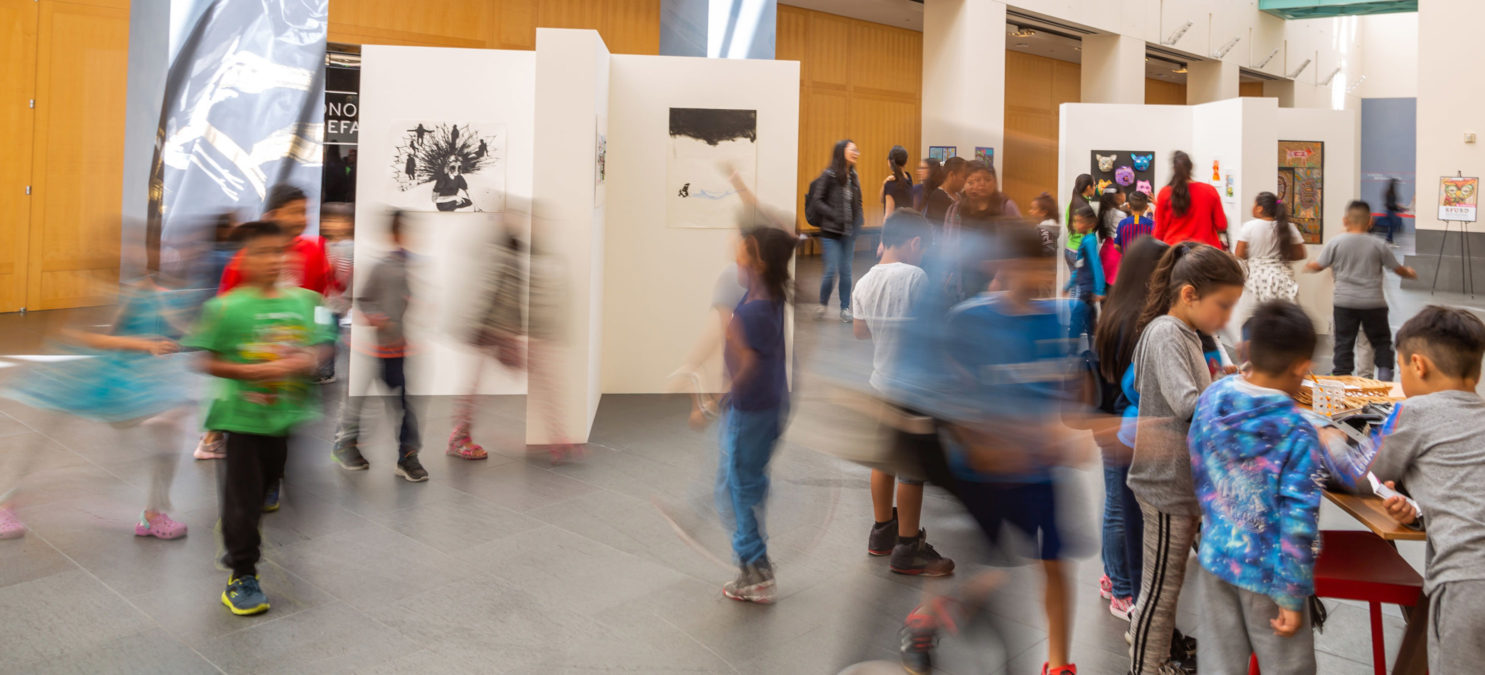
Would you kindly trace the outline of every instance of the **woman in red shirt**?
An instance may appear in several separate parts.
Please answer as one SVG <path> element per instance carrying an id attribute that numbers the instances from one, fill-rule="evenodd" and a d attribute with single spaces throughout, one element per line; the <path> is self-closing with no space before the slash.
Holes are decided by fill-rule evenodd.
<path id="1" fill-rule="evenodd" d="M 1152 236 L 1172 246 L 1187 241 L 1197 241 L 1222 249 L 1226 249 L 1217 234 L 1227 230 L 1227 221 L 1217 189 L 1204 182 L 1192 181 L 1193 164 L 1188 154 L 1177 150 L 1173 156 L 1173 177 L 1170 183 L 1159 192 L 1156 203 L 1156 218 Z"/>

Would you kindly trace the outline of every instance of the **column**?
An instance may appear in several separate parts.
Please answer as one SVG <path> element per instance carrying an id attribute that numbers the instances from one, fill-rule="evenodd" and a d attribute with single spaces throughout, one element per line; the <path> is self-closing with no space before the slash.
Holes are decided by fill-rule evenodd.
<path id="1" fill-rule="evenodd" d="M 993 0 L 931 0 L 924 8 L 922 123 L 923 156 L 927 156 L 927 146 L 940 145 L 957 146 L 957 155 L 972 158 L 976 146 L 996 147 L 995 161 L 998 169 L 1002 165 L 1003 145 L 1006 32 L 1006 4 Z"/>
<path id="2" fill-rule="evenodd" d="M 1110 103 L 1145 104 L 1145 41 L 1141 38 L 1115 34 L 1086 36 L 1082 41 L 1081 82 L 1081 103 Z"/>
<path id="3" fill-rule="evenodd" d="M 1188 63 L 1187 88 L 1187 105 L 1194 105 L 1239 97 L 1239 67 L 1236 62 L 1216 61 L 1204 61 Z"/>

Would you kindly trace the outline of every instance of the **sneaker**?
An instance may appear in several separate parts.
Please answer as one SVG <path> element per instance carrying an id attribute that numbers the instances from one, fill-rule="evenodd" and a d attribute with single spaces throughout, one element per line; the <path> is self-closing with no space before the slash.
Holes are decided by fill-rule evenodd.
<path id="1" fill-rule="evenodd" d="M 187 526 L 171 519 L 166 513 L 156 513 L 151 517 L 147 511 L 142 514 L 134 530 L 136 536 L 151 536 L 161 539 L 169 540 L 184 537 L 187 533 Z"/>
<path id="2" fill-rule="evenodd" d="M 850 309 L 845 308 L 840 311 L 840 319 L 842 323 L 852 323 L 854 318 L 852 313 Z"/>
<path id="3" fill-rule="evenodd" d="M 942 556 L 930 545 L 926 543 L 926 530 L 920 529 L 919 534 L 912 542 L 899 542 L 892 550 L 889 567 L 893 573 L 908 575 L 919 575 L 933 577 L 950 575 L 954 569 L 953 561 Z"/>
<path id="4" fill-rule="evenodd" d="M 1106 600 L 1110 600 L 1114 597 L 1112 590 L 1112 583 L 1110 577 L 1106 574 L 1101 577 L 1099 581 L 1100 597 Z"/>
<path id="5" fill-rule="evenodd" d="M 1130 621 L 1134 605 L 1134 601 L 1132 597 L 1115 597 L 1110 600 L 1109 610 L 1112 615 L 1126 621 Z"/>
<path id="6" fill-rule="evenodd" d="M 868 543 L 868 555 L 876 557 L 886 556 L 891 554 L 897 542 L 898 523 L 896 510 L 894 507 L 892 519 L 879 525 L 874 523 L 870 531 Z"/>
<path id="7" fill-rule="evenodd" d="M 341 468 L 350 471 L 365 470 L 369 468 L 369 463 L 360 452 L 355 441 L 342 444 L 336 444 L 332 451 L 332 457 Z"/>
<path id="8" fill-rule="evenodd" d="M 312 382 L 317 385 L 322 385 L 331 384 L 337 381 L 337 376 L 333 373 L 324 374 L 315 376 Z"/>
<path id="9" fill-rule="evenodd" d="M 815 308 L 813 312 L 813 318 L 818 321 L 824 320 L 827 311 L 826 306 L 822 305 Z"/>
<path id="10" fill-rule="evenodd" d="M 193 457 L 198 460 L 217 460 L 226 458 L 225 447 L 225 436 L 221 435 L 216 436 L 214 440 L 208 441 L 209 435 L 203 434 L 199 441 L 197 446 L 193 453 Z"/>
<path id="11" fill-rule="evenodd" d="M 723 585 L 723 595 L 731 599 L 762 604 L 770 604 L 775 601 L 776 583 L 771 565 L 766 558 L 756 562 L 742 566 L 738 578 Z"/>
<path id="12" fill-rule="evenodd" d="M 1042 675 L 1077 675 L 1077 670 L 1075 664 L 1069 664 L 1054 668 L 1050 667 L 1048 662 L 1044 662 L 1042 671 Z"/>
<path id="13" fill-rule="evenodd" d="M 396 475 L 401 477 L 410 482 L 423 482 L 428 480 L 429 474 L 421 464 L 418 459 L 416 454 L 412 454 L 398 461 L 395 471 Z"/>
<path id="14" fill-rule="evenodd" d="M 22 537 L 26 530 L 25 525 L 17 519 L 13 511 L 7 508 L 0 508 L 0 539 L 13 539 Z"/>
<path id="15" fill-rule="evenodd" d="M 270 610 L 270 605 L 260 586 L 258 577 L 254 575 L 231 578 L 221 597 L 221 601 L 234 614 L 240 616 L 248 616 L 262 613 Z"/>
<path id="16" fill-rule="evenodd" d="M 926 606 L 920 605 L 909 614 L 899 632 L 899 652 L 901 664 L 906 672 L 915 675 L 925 675 L 932 672 L 932 654 L 938 640 L 938 616 Z"/>
<path id="17" fill-rule="evenodd" d="M 280 499 L 281 481 L 275 481 L 267 490 L 262 508 L 263 513 L 269 513 L 276 512 L 280 507 Z"/>

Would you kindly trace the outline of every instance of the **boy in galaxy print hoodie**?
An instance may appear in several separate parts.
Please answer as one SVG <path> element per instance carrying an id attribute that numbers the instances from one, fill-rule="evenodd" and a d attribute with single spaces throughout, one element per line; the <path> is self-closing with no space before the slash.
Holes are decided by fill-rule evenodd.
<path id="1" fill-rule="evenodd" d="M 1313 566 L 1318 552 L 1317 521 L 1321 490 L 1318 475 L 1319 438 L 1316 429 L 1299 414 L 1293 399 L 1309 369 L 1317 338 L 1309 318 L 1298 306 L 1285 300 L 1263 304 L 1250 319 L 1250 370 L 1214 382 L 1200 397 L 1188 439 L 1194 484 L 1204 519 L 1196 582 L 1201 596 L 1199 634 L 1203 673 L 1246 673 L 1249 654 L 1256 654 L 1263 673 L 1314 673 L 1316 669 L 1307 598 L 1313 593 Z"/>

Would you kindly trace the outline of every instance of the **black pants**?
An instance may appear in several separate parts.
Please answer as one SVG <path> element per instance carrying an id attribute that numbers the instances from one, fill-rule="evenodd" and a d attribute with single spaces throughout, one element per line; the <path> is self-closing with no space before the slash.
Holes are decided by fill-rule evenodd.
<path id="1" fill-rule="evenodd" d="M 282 478 L 287 455 L 288 439 L 283 436 L 267 436 L 229 432 L 226 441 L 226 452 L 220 489 L 222 532 L 227 555 L 226 560 L 235 577 L 256 574 L 256 563 L 260 559 L 261 539 L 259 527 L 267 489 Z"/>
<path id="2" fill-rule="evenodd" d="M 1354 349 L 1358 328 L 1364 331 L 1375 352 L 1374 363 L 1378 369 L 1394 370 L 1395 364 L 1387 307 L 1364 309 L 1348 308 L 1336 306 L 1334 310 L 1335 338 L 1332 373 L 1336 375 L 1351 375 L 1354 370 Z"/>

